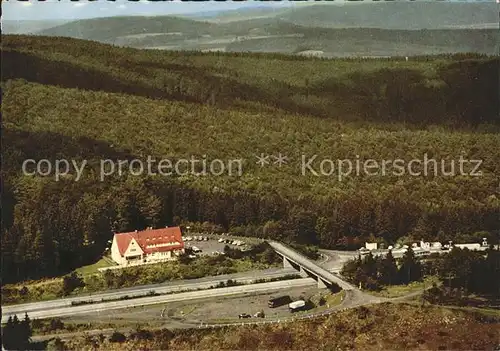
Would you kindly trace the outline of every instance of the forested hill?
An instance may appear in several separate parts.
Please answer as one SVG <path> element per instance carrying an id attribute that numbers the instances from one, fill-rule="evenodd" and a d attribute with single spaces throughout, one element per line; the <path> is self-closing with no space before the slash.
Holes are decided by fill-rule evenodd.
<path id="1" fill-rule="evenodd" d="M 498 20 L 499 4 L 483 2 L 479 3 L 419 2 L 364 2 L 359 4 L 348 3 L 344 5 L 334 4 L 297 5 L 290 8 L 224 11 L 218 15 L 214 14 L 184 17 L 166 16 L 126 16 L 80 19 L 41 30 L 35 34 L 46 36 L 60 36 L 97 41 L 126 47 L 177 50 L 193 50 L 241 52 L 273 52 L 293 54 L 306 54 L 311 51 L 323 57 L 366 56 L 404 56 L 475 52 L 483 54 L 498 54 L 500 39 Z M 6 26 L 7 34 L 9 29 L 13 26 Z"/>
<path id="2" fill-rule="evenodd" d="M 190 50 L 256 52 L 278 52 L 292 54 L 300 54 L 309 50 L 314 50 L 324 57 L 363 56 L 404 56 L 474 52 L 484 54 L 494 54 L 498 52 L 500 41 L 499 29 L 486 27 L 474 28 L 422 29 L 414 30 L 370 28 L 368 24 L 360 28 L 324 28 L 299 25 L 281 19 L 271 18 L 261 18 L 225 23 L 208 23 L 166 16 L 160 17 L 121 17 L 92 19 L 75 21 L 42 31 L 38 34 L 50 36 L 61 36 L 92 40 L 122 46 L 138 48 L 156 48 L 174 50 Z"/>
<path id="3" fill-rule="evenodd" d="M 216 25 L 201 21 L 197 21 L 170 16 L 157 16 L 153 17 L 139 16 L 118 16 L 116 17 L 85 19 L 74 21 L 40 31 L 38 34 L 48 36 L 62 36 L 106 42 L 112 42 L 118 37 L 130 35 L 135 35 L 157 33 L 162 33 L 166 34 L 171 33 L 180 32 L 187 36 L 198 36 L 202 34 L 209 33 L 211 28 L 216 27 Z"/>
<path id="4" fill-rule="evenodd" d="M 472 54 L 413 57 L 409 62 L 404 57 L 384 59 L 351 59 L 325 60 L 275 54 L 214 53 L 146 51 L 114 47 L 91 42 L 62 38 L 44 38 L 24 36 L 5 36 L 3 48 L 4 80 L 20 78 L 36 82 L 64 87 L 132 94 L 153 98 L 194 102 L 226 108 L 238 108 L 242 105 L 252 106 L 257 103 L 269 109 L 279 108 L 288 112 L 349 121 L 401 122 L 419 125 L 439 124 L 476 126 L 483 123 L 499 124 L 498 58 Z"/>
<path id="5" fill-rule="evenodd" d="M 337 248 L 357 248 L 366 240 L 382 240 L 388 243 L 409 240 L 474 240 L 485 236 L 497 241 L 500 224 L 499 176 L 498 58 L 469 55 L 388 59 L 324 60 L 282 55 L 169 52 L 123 48 L 75 39 L 20 36 L 3 37 L 3 151 L 2 264 L 5 282 L 56 274 L 96 259 L 102 254 L 113 232 L 192 222 L 205 223 L 205 228 Z M 480 176 L 351 175 L 344 177 L 300 173 L 299 159 L 304 155 L 333 159 L 410 159 L 422 157 L 483 160 Z M 98 170 L 100 159 L 146 159 L 148 155 L 158 159 L 201 158 L 226 160 L 243 158 L 243 175 L 110 176 L 100 180 Z M 53 176 L 23 176 L 20 171 L 24 159 L 36 159 L 88 161 L 87 170 L 77 182 L 75 172 L 56 181 Z M 282 166 L 259 167 L 255 154 L 286 155 L 290 161 Z"/>
<path id="6" fill-rule="evenodd" d="M 285 14 L 280 15 L 279 17 L 292 23 L 314 27 L 344 28 L 349 27 L 364 27 L 394 29 L 439 29 L 464 26 L 474 26 L 488 24 L 493 25 L 498 23 L 499 5 L 493 1 L 489 2 L 484 1 L 478 2 L 421 1 L 388 1 L 378 2 L 374 1 L 366 2 L 367 1 L 358 4 L 352 3 L 343 6 L 324 4 L 319 3 L 312 6 L 305 6 L 290 10 Z"/>

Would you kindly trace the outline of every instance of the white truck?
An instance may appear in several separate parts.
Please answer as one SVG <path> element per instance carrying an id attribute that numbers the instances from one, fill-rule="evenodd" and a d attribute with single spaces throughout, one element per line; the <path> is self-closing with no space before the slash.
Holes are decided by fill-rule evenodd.
<path id="1" fill-rule="evenodd" d="M 305 306 L 305 301 L 303 300 L 298 300 L 289 304 L 289 308 L 290 312 L 294 312 L 302 310 Z"/>

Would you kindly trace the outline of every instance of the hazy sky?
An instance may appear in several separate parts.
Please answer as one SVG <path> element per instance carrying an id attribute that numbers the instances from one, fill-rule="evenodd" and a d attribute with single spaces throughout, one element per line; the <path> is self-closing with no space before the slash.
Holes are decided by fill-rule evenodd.
<path id="1" fill-rule="evenodd" d="M 98 0 L 92 1 L 84 0 L 72 2 L 68 0 L 47 0 L 43 2 L 32 0 L 24 2 L 15 0 L 3 0 L 2 5 L 3 19 L 10 20 L 72 19 L 128 15 L 157 15 L 190 13 L 197 12 L 226 10 L 235 9 L 243 7 L 253 7 L 272 6 L 274 7 L 293 6 L 293 3 L 287 1 L 274 3 L 255 1 L 233 2 L 234 1 L 220 2 L 209 1 L 203 2 L 184 2 L 176 0 L 172 1 L 153 2 L 142 0 L 138 2 L 123 0 L 110 1 L 106 0 Z"/>

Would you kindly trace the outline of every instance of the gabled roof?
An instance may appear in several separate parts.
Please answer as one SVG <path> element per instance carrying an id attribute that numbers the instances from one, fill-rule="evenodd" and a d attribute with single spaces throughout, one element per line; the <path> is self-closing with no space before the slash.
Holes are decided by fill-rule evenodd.
<path id="1" fill-rule="evenodd" d="M 114 239 L 115 238 L 121 256 L 123 256 L 127 249 L 132 239 L 135 239 L 145 254 L 156 252 L 162 252 L 176 250 L 184 248 L 184 241 L 183 243 L 180 227 L 167 227 L 169 228 L 153 229 L 149 229 L 135 232 L 115 233 Z"/>

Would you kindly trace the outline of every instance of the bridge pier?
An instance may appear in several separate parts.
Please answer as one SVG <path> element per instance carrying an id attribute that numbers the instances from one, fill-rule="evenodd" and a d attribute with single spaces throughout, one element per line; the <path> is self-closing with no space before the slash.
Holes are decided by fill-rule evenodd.
<path id="1" fill-rule="evenodd" d="M 300 266 L 299 275 L 304 278 L 310 277 L 309 276 L 309 275 L 304 269 L 302 266 Z"/>
<path id="2" fill-rule="evenodd" d="M 318 278 L 318 282 L 317 280 L 318 284 L 317 285 L 319 289 L 327 288 L 328 287 L 323 280 L 319 277 Z"/>
<path id="3" fill-rule="evenodd" d="M 294 268 L 288 259 L 284 256 L 283 257 L 283 267 L 286 268 Z"/>

